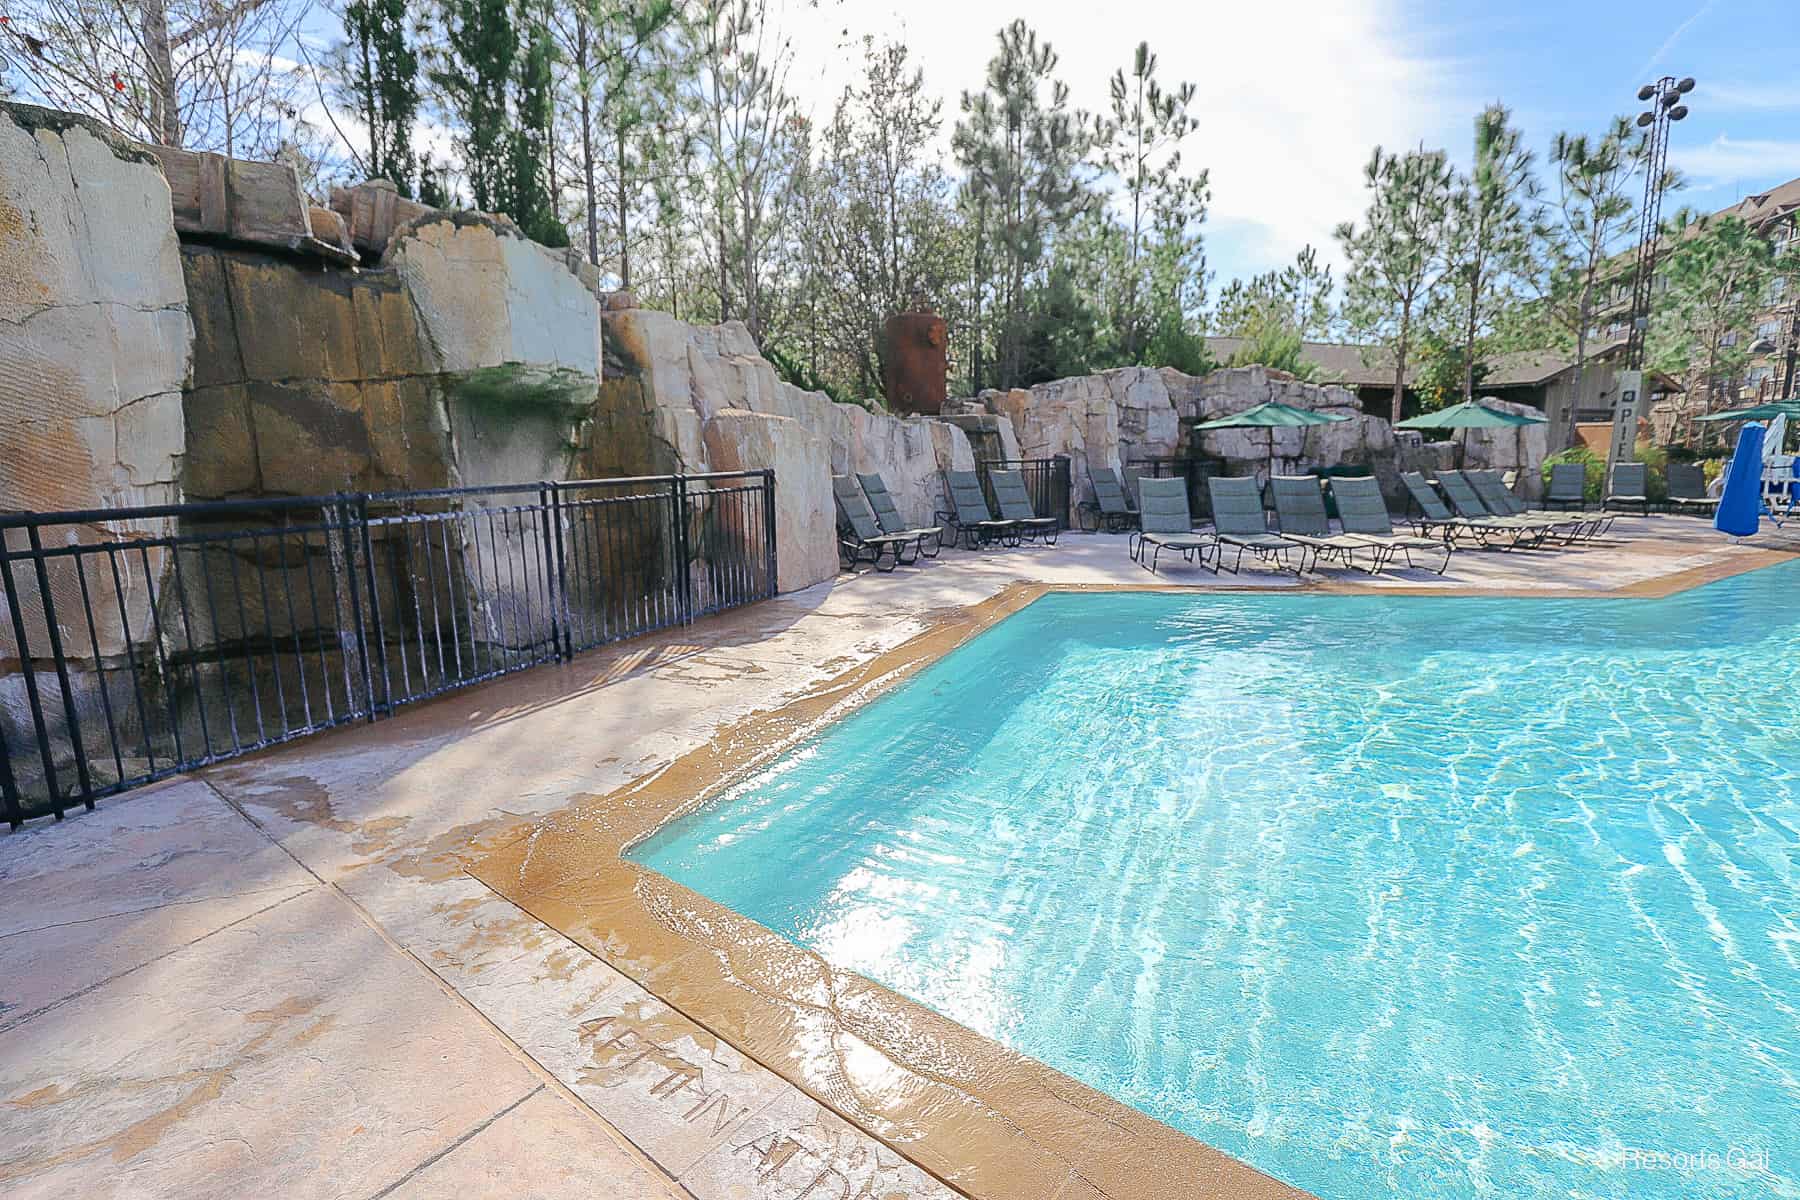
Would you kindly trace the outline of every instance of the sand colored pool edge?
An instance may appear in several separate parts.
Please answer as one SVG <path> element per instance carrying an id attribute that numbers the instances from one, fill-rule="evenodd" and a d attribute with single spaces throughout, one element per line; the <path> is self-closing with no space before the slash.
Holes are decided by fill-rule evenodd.
<path id="1" fill-rule="evenodd" d="M 792 704 L 744 719 L 666 767 L 603 796 L 583 796 L 560 814 L 522 826 L 510 842 L 469 869 L 474 877 L 627 975 L 654 995 L 946 1183 L 977 1200 L 1056 1196 L 1302 1197 L 1307 1194 L 854 973 L 833 968 L 808 950 L 691 890 L 620 857 L 630 846 L 1048 592 L 1201 591 L 1147 580 L 1142 586 L 1014 584 L 975 606 L 946 611 L 923 633 L 811 690 Z M 1529 598 L 1659 598 L 1792 558 L 1783 552 L 1767 551 L 1608 591 L 1394 588 L 1334 580 L 1288 594 L 1486 596 Z"/>

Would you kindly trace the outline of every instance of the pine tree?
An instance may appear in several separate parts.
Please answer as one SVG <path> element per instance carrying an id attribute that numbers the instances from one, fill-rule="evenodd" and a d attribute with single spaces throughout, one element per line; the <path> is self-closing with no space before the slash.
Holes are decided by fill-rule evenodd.
<path id="1" fill-rule="evenodd" d="M 1481 341 L 1502 308 L 1514 297 L 1517 279 L 1530 271 L 1538 188 L 1533 171 L 1534 155 L 1524 147 L 1518 130 L 1510 124 L 1510 113 L 1501 105 L 1490 105 L 1476 118 L 1473 163 L 1470 175 L 1461 180 L 1450 202 L 1448 228 L 1453 264 L 1450 274 L 1461 316 L 1462 399 L 1472 401 Z"/>
<path id="2" fill-rule="evenodd" d="M 1144 275 L 1147 235 L 1158 211 L 1167 211 L 1181 183 L 1205 191 L 1208 175 L 1203 169 L 1191 181 L 1182 177 L 1180 144 L 1199 124 L 1187 113 L 1197 91 L 1193 83 L 1185 83 L 1166 93 L 1155 77 L 1158 61 L 1146 42 L 1138 44 L 1129 73 L 1120 68 L 1110 80 L 1111 120 L 1102 131 L 1101 163 L 1118 178 L 1130 210 L 1126 228 L 1127 260 L 1123 291 L 1114 304 L 1120 354 L 1126 363 L 1137 363 L 1156 319 L 1147 307 L 1149 287 Z"/>
<path id="3" fill-rule="evenodd" d="M 963 94 L 963 117 L 952 140 L 958 158 L 969 174 L 967 186 L 983 214 L 982 239 L 992 247 L 997 285 L 997 365 L 1000 387 L 1014 387 L 1024 372 L 1024 343 L 1031 285 L 1041 282 L 1047 246 L 1062 227 L 1095 201 L 1079 172 L 1093 139 L 1088 123 L 1070 108 L 1067 84 L 1053 78 L 1058 56 L 1020 19 L 999 32 L 999 50 L 989 64 L 983 93 Z"/>
<path id="4" fill-rule="evenodd" d="M 1361 228 L 1346 221 L 1335 232 L 1347 259 L 1344 314 L 1350 326 L 1364 336 L 1381 340 L 1393 358 L 1394 378 L 1391 419 L 1401 420 L 1409 354 L 1423 308 L 1437 293 L 1448 269 L 1444 249 L 1454 177 L 1444 152 L 1420 150 L 1394 156 L 1376 147 L 1363 173 L 1370 200 Z"/>
<path id="5" fill-rule="evenodd" d="M 511 216 L 527 236 L 551 247 L 567 246 L 568 234 L 557 213 L 550 160 L 552 123 L 552 71 L 553 49 L 549 31 L 540 14 L 532 13 L 523 57 L 517 60 L 516 115 L 507 136 L 507 169 L 498 209 Z"/>
<path id="6" fill-rule="evenodd" d="M 1646 141 L 1626 117 L 1617 117 L 1598 140 L 1579 133 L 1558 132 L 1552 140 L 1549 159 L 1555 170 L 1555 194 L 1539 234 L 1536 271 L 1529 277 L 1538 302 L 1533 308 L 1534 342 L 1572 348 L 1575 360 L 1577 397 L 1583 395 L 1591 335 L 1602 304 L 1602 294 L 1613 278 L 1615 257 L 1635 227 L 1637 176 L 1644 167 Z M 1681 187 L 1679 174 L 1671 170 L 1663 183 L 1666 190 Z M 1572 426 L 1566 431 L 1553 431 L 1554 444 L 1560 444 L 1573 434 Z"/>
<path id="7" fill-rule="evenodd" d="M 405 0 L 354 0 L 344 9 L 344 25 L 347 37 L 339 59 L 347 88 L 369 133 L 369 151 L 365 169 L 371 176 L 390 179 L 404 196 L 412 197 L 421 165 L 411 150 L 412 129 L 420 101 L 417 84 L 419 59 L 406 34 L 407 8 Z"/>
<path id="8" fill-rule="evenodd" d="M 1701 411 L 1711 412 L 1736 395 L 1729 381 L 1737 379 L 1751 356 L 1751 340 L 1744 336 L 1764 302 L 1773 280 L 1800 275 L 1800 252 L 1781 250 L 1737 216 L 1700 217 L 1684 209 L 1663 232 L 1671 247 L 1660 271 L 1668 286 L 1658 294 L 1649 332 L 1648 359 L 1653 367 L 1689 380 L 1682 403 L 1690 422 L 1695 414 L 1690 407 L 1696 396 L 1703 396 Z"/>
<path id="9" fill-rule="evenodd" d="M 511 139 L 508 99 L 518 41 L 508 0 L 441 0 L 446 52 L 444 60 L 430 75 L 435 85 L 442 91 L 457 129 L 455 136 L 476 209 L 497 212 L 509 191 Z"/>
<path id="10" fill-rule="evenodd" d="M 793 58 L 790 47 L 771 20 L 766 0 L 701 0 L 685 30 L 684 52 L 698 65 L 688 98 L 696 115 L 694 191 L 703 193 L 719 320 L 741 319 L 760 346 L 769 331 L 772 298 L 770 289 L 798 168 L 807 160 L 808 129 L 784 83 Z"/>

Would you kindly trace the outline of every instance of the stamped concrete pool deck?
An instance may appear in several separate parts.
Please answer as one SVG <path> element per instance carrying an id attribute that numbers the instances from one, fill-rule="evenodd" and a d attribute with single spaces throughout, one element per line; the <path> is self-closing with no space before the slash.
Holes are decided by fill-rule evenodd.
<path id="1" fill-rule="evenodd" d="M 830 1200 L 1005 1194 L 1052 1197 L 1297 1195 L 1233 1162 L 1175 1192 L 1131 1161 L 1147 1132 L 1026 1059 L 1013 1066 L 1045 1095 L 1096 1120 L 1076 1145 L 1025 1140 L 978 1148 L 965 1164 L 906 1124 L 880 1124 L 882 1091 L 916 1096 L 916 1086 L 878 1046 L 830 1047 L 867 1103 L 847 1104 L 773 1056 L 767 1029 L 669 1005 L 710 1003 L 665 963 L 594 937 L 604 923 L 544 922 L 482 880 L 540 830 L 580 831 L 571 815 L 667 790 L 681 763 L 752 755 L 747 739 L 857 701 L 841 680 L 872 690 L 896 673 L 881 666 L 922 634 L 953 645 L 998 598 L 1049 587 L 1262 587 L 1560 595 L 1658 595 L 1784 559 L 1800 545 L 1774 537 L 1733 545 L 1690 518 L 1625 519 L 1605 543 L 1558 553 L 1458 553 L 1446 578 L 1407 571 L 1375 582 L 1333 571 L 1303 585 L 1261 569 L 1219 577 L 1176 563 L 1154 579 L 1127 560 L 1123 537 L 1067 535 L 1057 548 L 957 554 L 891 575 L 862 574 L 455 694 L 379 723 L 336 731 L 101 803 L 99 809 L 0 838 L 0 1195 L 14 1196 L 645 1197 Z M 903 1119 L 990 1131 L 1001 1109 L 975 1088 L 951 1089 Z"/>

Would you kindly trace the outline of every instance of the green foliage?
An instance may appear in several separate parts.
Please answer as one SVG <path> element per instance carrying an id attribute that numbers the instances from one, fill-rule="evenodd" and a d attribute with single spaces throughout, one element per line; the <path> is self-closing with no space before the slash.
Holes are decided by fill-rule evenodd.
<path id="1" fill-rule="evenodd" d="M 1100 165 L 1118 179 L 1130 211 L 1122 230 L 1126 249 L 1120 285 L 1111 299 L 1113 325 L 1121 361 L 1137 362 L 1152 332 L 1167 326 L 1172 298 L 1164 280 L 1158 280 L 1158 259 L 1184 259 L 1199 252 L 1198 227 L 1204 216 L 1208 175 L 1203 169 L 1190 177 L 1182 173 L 1181 143 L 1199 124 L 1188 112 L 1198 90 L 1189 82 L 1166 91 L 1156 77 L 1158 59 L 1145 41 L 1136 48 L 1130 70 L 1118 69 L 1109 83 L 1110 119 L 1096 131 Z"/>
<path id="2" fill-rule="evenodd" d="M 1507 109 L 1497 104 L 1488 106 L 1476 119 L 1471 174 L 1459 179 L 1448 209 L 1447 233 L 1450 269 L 1446 277 L 1458 317 L 1462 372 L 1460 399 L 1473 400 L 1477 366 L 1485 351 L 1484 342 L 1492 335 L 1505 310 L 1515 301 L 1521 279 L 1531 271 L 1536 215 L 1537 182 L 1533 173 L 1534 156 L 1525 147 Z"/>
<path id="3" fill-rule="evenodd" d="M 1020 19 L 1000 31 L 998 51 L 988 64 L 984 91 L 962 95 L 962 113 L 951 142 L 957 159 L 967 173 L 966 186 L 978 224 L 976 320 L 980 323 L 987 292 L 992 291 L 996 347 L 993 377 L 1000 387 L 1017 386 L 1027 373 L 1025 339 L 1033 333 L 1031 288 L 1042 281 L 1047 250 L 1054 234 L 1095 201 L 1079 171 L 1093 141 L 1089 123 L 1070 107 L 1068 85 L 1054 77 L 1058 55 Z M 978 363 L 974 370 L 976 384 L 985 382 L 986 374 Z"/>
<path id="4" fill-rule="evenodd" d="M 1488 365 L 1478 359 L 1472 365 L 1468 360 L 1468 348 L 1460 339 L 1432 329 L 1422 337 L 1418 353 L 1418 369 L 1414 378 L 1413 387 L 1420 413 L 1435 411 L 1461 401 L 1466 383 L 1472 374 L 1476 387 L 1488 375 Z"/>
<path id="5" fill-rule="evenodd" d="M 875 400 L 845 392 L 824 378 L 794 355 L 778 345 L 771 344 L 763 348 L 763 353 L 783 381 L 803 390 L 821 392 L 830 397 L 834 402 L 855 404 L 873 411 L 885 411 L 885 406 Z"/>
<path id="6" fill-rule="evenodd" d="M 338 76 L 369 133 L 367 174 L 394 182 L 403 196 L 415 195 L 415 180 L 422 166 L 411 149 L 412 128 L 420 102 L 418 90 L 419 59 L 407 36 L 407 6 L 404 0 L 354 0 L 344 7 L 343 20 L 347 39 L 337 53 Z"/>
<path id="7" fill-rule="evenodd" d="M 934 158 L 933 143 L 942 124 L 941 105 L 926 94 L 923 75 L 903 45 L 865 40 L 866 74 L 845 89 L 824 132 L 822 154 L 797 197 L 799 296 L 786 321 L 850 392 L 869 396 L 882 391 L 886 350 L 880 334 L 885 315 L 910 309 L 916 300 L 938 300 L 940 314 L 957 326 L 963 314 L 953 302 L 959 277 L 956 213 L 950 203 L 952 184 Z"/>
<path id="8" fill-rule="evenodd" d="M 1349 264 L 1345 280 L 1344 317 L 1352 330 L 1388 349 L 1396 372 L 1391 418 L 1398 420 L 1402 412 L 1406 371 L 1418 321 L 1452 265 L 1445 258 L 1453 190 L 1453 172 L 1443 151 L 1416 150 L 1402 155 L 1387 154 L 1377 146 L 1364 170 L 1365 188 L 1371 198 L 1361 226 L 1346 222 L 1335 231 Z"/>
<path id="9" fill-rule="evenodd" d="M 546 175 L 552 118 L 552 41 L 547 27 L 540 16 L 529 25 L 524 57 L 518 60 L 516 118 L 508 136 L 507 170 L 498 208 L 513 218 L 526 235 L 547 246 L 562 247 L 569 245 L 568 231 L 557 216 Z"/>
<path id="10" fill-rule="evenodd" d="M 1226 365 L 1233 367 L 1260 365 L 1285 372 L 1304 380 L 1315 379 L 1318 370 L 1317 365 L 1303 358 L 1304 344 L 1298 331 L 1289 326 L 1278 323 L 1268 323 L 1253 327 L 1245 344 L 1232 354 Z"/>
<path id="11" fill-rule="evenodd" d="M 1293 265 L 1255 276 L 1248 281 L 1234 280 L 1221 292 L 1213 319 L 1214 330 L 1225 336 L 1256 337 L 1262 329 L 1271 327 L 1292 330 L 1299 340 L 1322 340 L 1330 333 L 1336 321 L 1331 301 L 1333 289 L 1332 269 L 1319 264 L 1316 249 L 1309 244 L 1299 252 Z"/>
<path id="12" fill-rule="evenodd" d="M 1750 357 L 1750 339 L 1741 335 L 1752 325 L 1774 278 L 1800 275 L 1800 252 L 1783 251 L 1737 216 L 1707 218 L 1682 210 L 1665 233 L 1672 245 L 1660 271 L 1668 286 L 1657 295 L 1648 338 L 1648 359 L 1653 368 L 1688 377 L 1688 390 L 1683 403 L 1698 406 L 1689 416 L 1721 408 L 1736 399 L 1734 381 L 1740 377 Z"/>
<path id="13" fill-rule="evenodd" d="M 672 0 L 578 0 L 552 7 L 550 27 L 556 41 L 564 114 L 574 122 L 573 155 L 581 201 L 577 222 L 590 262 L 616 261 L 621 288 L 633 288 L 632 260 L 637 246 L 651 239 L 633 224 L 648 217 L 663 167 L 683 153 L 684 133 L 670 115 L 678 113 L 677 70 L 672 33 L 679 19 Z M 673 195 L 666 177 L 661 191 Z"/>
<path id="14" fill-rule="evenodd" d="M 1578 446 L 1548 455 L 1542 463 L 1542 477 L 1545 487 L 1549 486 L 1553 467 L 1560 464 L 1578 463 L 1584 467 L 1584 498 L 1588 504 L 1597 504 L 1603 499 L 1605 482 L 1605 461 L 1584 446 Z"/>
<path id="15" fill-rule="evenodd" d="M 505 192 L 508 167 L 510 116 L 507 103 L 512 69 L 518 43 L 509 0 L 440 0 L 446 48 L 442 63 L 429 75 L 445 99 L 457 131 L 455 140 L 477 210 L 496 211 Z"/>
<path id="16" fill-rule="evenodd" d="M 1166 367 L 1191 375 L 1203 375 L 1219 366 L 1213 356 L 1203 334 L 1192 328 L 1175 313 L 1168 313 L 1155 328 L 1142 354 L 1142 364 L 1151 367 Z"/>
<path id="17" fill-rule="evenodd" d="M 1626 117 L 1616 117 L 1598 140 L 1581 133 L 1558 132 L 1552 140 L 1549 159 L 1554 171 L 1554 197 L 1538 230 L 1537 269 L 1527 278 L 1539 301 L 1530 310 L 1539 318 L 1535 345 L 1575 351 L 1578 362 L 1585 362 L 1589 333 L 1602 307 L 1602 287 L 1610 281 L 1613 255 L 1623 248 L 1635 226 L 1638 173 L 1643 167 L 1648 142 Z M 1680 179 L 1672 172 L 1664 185 L 1679 186 Z"/>
<path id="18" fill-rule="evenodd" d="M 1020 372 L 1014 386 L 1027 387 L 1040 383 L 1091 373 L 1095 368 L 1091 353 L 1098 340 L 1099 323 L 1096 313 L 1077 289 L 1070 270 L 1054 266 L 1045 285 L 1033 294 L 1032 307 L 1016 339 L 1020 354 Z"/>
<path id="19" fill-rule="evenodd" d="M 1606 460 L 1582 445 L 1546 456 L 1542 466 L 1542 475 L 1546 488 L 1549 484 L 1552 466 L 1568 463 L 1578 463 L 1584 466 L 1584 497 L 1588 503 L 1598 503 L 1604 499 L 1606 482 Z M 1665 448 L 1641 442 L 1634 448 L 1634 460 L 1648 467 L 1646 493 L 1651 503 L 1661 503 L 1667 500 L 1667 467 L 1671 457 Z M 1709 482 L 1718 475 L 1717 469 L 1710 469 L 1706 476 Z M 1708 460 L 1715 463 L 1723 460 Z"/>

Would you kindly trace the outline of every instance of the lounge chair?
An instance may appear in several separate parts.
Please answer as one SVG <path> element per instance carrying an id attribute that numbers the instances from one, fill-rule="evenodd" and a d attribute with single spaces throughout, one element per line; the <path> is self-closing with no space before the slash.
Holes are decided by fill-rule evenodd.
<path id="1" fill-rule="evenodd" d="M 1238 550 L 1232 569 L 1234 574 L 1239 573 L 1244 552 L 1249 551 L 1263 561 L 1302 575 L 1308 567 L 1309 548 L 1296 541 L 1269 532 L 1258 483 L 1254 477 L 1213 477 L 1207 481 L 1213 509 L 1214 530 L 1221 544 Z M 1300 564 L 1296 567 L 1288 563 L 1288 558 L 1297 553 Z"/>
<path id="2" fill-rule="evenodd" d="M 1091 531 L 1118 532 L 1136 527 L 1140 515 L 1131 505 L 1117 470 L 1105 467 L 1095 467 L 1089 471 L 1096 499 L 1080 504 L 1077 514 L 1085 529 L 1090 518 L 1093 522 Z"/>
<path id="3" fill-rule="evenodd" d="M 1436 574 L 1443 575 L 1455 548 L 1449 539 L 1412 536 L 1396 533 L 1378 481 L 1371 477 L 1339 477 L 1331 480 L 1330 487 L 1344 532 L 1361 538 L 1375 546 L 1379 552 L 1373 571 L 1384 570 L 1397 555 L 1404 555 L 1408 569 L 1415 568 L 1414 551 L 1439 556 Z"/>
<path id="4" fill-rule="evenodd" d="M 952 506 L 951 510 L 938 512 L 935 518 L 952 529 L 954 540 L 959 540 L 970 549 L 995 543 L 1017 547 L 1022 535 L 1016 521 L 994 519 L 976 473 L 971 471 L 948 470 L 944 475 Z"/>
<path id="5" fill-rule="evenodd" d="M 1594 536 L 1599 530 L 1605 515 L 1568 517 L 1531 516 L 1525 504 L 1506 486 L 1500 471 L 1494 469 L 1461 472 L 1480 500 L 1494 517 L 1502 519 L 1511 518 L 1523 523 L 1529 521 L 1540 525 L 1549 530 L 1550 536 L 1557 537 L 1567 544 Z"/>
<path id="6" fill-rule="evenodd" d="M 1041 517 L 1036 512 L 1021 472 L 1016 469 L 997 469 L 990 469 L 989 476 L 1001 518 L 1015 523 L 1023 539 L 1038 541 L 1045 545 L 1055 545 L 1060 531 L 1060 521 L 1055 517 Z"/>
<path id="7" fill-rule="evenodd" d="M 1383 555 L 1379 547 L 1367 540 L 1347 533 L 1332 534 L 1320 480 L 1315 475 L 1300 476 L 1273 476 L 1270 484 L 1282 536 L 1311 550 L 1314 568 L 1323 560 L 1335 559 L 1347 568 L 1355 568 L 1357 553 L 1365 554 L 1369 561 L 1366 569 L 1372 574 L 1377 572 Z"/>
<path id="8" fill-rule="evenodd" d="M 1707 494 L 1704 470 L 1700 465 L 1689 463 L 1670 463 L 1667 468 L 1667 483 L 1668 499 L 1677 511 L 1703 516 L 1708 516 L 1715 512 L 1719 502 L 1718 498 Z"/>
<path id="9" fill-rule="evenodd" d="M 1612 471 L 1611 486 L 1602 504 L 1609 509 L 1616 504 L 1638 506 L 1642 515 L 1648 515 L 1649 498 L 1647 485 L 1648 475 L 1647 465 L 1641 463 L 1616 463 Z"/>
<path id="10" fill-rule="evenodd" d="M 1483 523 L 1496 534 L 1509 529 L 1514 535 L 1513 547 L 1538 548 L 1553 534 L 1564 528 L 1565 523 L 1549 517 L 1537 518 L 1505 516 L 1493 513 L 1482 501 L 1467 478 L 1461 471 L 1439 470 L 1437 481 L 1447 501 L 1460 518 Z"/>
<path id="11" fill-rule="evenodd" d="M 879 473 L 858 473 L 857 479 L 883 533 L 894 536 L 918 536 L 921 556 L 934 559 L 942 548 L 945 532 L 942 526 L 909 527 L 905 521 Z"/>
<path id="12" fill-rule="evenodd" d="M 882 532 L 857 482 L 845 476 L 833 476 L 832 483 L 835 503 L 838 511 L 839 549 L 845 568 L 853 570 L 859 562 L 867 561 L 879 571 L 892 571 L 899 565 L 910 565 L 917 560 L 920 549 L 920 538 L 916 535 L 890 535 Z"/>
<path id="13" fill-rule="evenodd" d="M 1132 559 L 1154 574 L 1161 550 L 1178 550 L 1189 563 L 1197 561 L 1215 573 L 1219 570 L 1220 550 L 1219 538 L 1211 534 L 1193 531 L 1185 479 L 1146 479 L 1140 482 L 1142 506 L 1140 514 L 1141 529 L 1132 533 L 1128 546 Z M 1210 550 L 1213 561 L 1208 565 L 1207 557 Z"/>
<path id="14" fill-rule="evenodd" d="M 1576 508 L 1585 511 L 1586 507 L 1586 467 L 1581 463 L 1552 464 L 1549 484 L 1544 497 L 1545 507 L 1555 506 L 1565 509 L 1572 505 Z"/>
<path id="15" fill-rule="evenodd" d="M 1436 529 L 1448 540 L 1472 539 L 1478 547 L 1509 549 L 1518 544 L 1521 532 L 1515 527 L 1499 525 L 1487 518 L 1478 520 L 1465 518 L 1453 513 L 1429 482 L 1419 472 L 1403 472 L 1401 478 L 1413 502 L 1421 510 L 1421 516 L 1411 521 L 1420 534 L 1428 536 Z"/>

